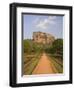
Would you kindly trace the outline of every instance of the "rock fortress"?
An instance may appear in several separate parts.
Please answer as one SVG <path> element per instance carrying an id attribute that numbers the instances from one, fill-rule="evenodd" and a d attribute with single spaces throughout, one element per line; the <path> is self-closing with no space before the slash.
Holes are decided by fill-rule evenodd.
<path id="1" fill-rule="evenodd" d="M 38 31 L 40 32 L 33 32 L 33 41 L 37 43 L 47 44 L 52 45 L 53 41 L 54 43 L 55 37 L 53 35 L 46 33 L 42 32 Z"/>

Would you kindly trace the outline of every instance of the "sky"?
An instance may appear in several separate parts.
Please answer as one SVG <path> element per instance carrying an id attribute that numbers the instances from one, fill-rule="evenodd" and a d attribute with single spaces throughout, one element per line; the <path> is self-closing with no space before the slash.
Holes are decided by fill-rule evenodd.
<path id="1" fill-rule="evenodd" d="M 63 16 L 55 15 L 43 15 L 29 14 L 23 14 L 23 38 L 26 39 L 32 39 L 33 33 L 34 32 L 39 32 L 37 31 L 48 33 L 52 35 L 56 38 L 63 38 Z"/>

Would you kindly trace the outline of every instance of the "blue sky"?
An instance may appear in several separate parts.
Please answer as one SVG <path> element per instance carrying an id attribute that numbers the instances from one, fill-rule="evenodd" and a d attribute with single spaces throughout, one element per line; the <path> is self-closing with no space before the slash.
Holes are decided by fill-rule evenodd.
<path id="1" fill-rule="evenodd" d="M 45 32 L 51 34 L 56 38 L 63 38 L 63 16 L 48 15 L 37 15 L 31 14 L 33 15 L 27 14 L 23 14 L 23 38 L 26 39 L 32 39 L 33 32 L 39 32 L 37 31 Z"/>

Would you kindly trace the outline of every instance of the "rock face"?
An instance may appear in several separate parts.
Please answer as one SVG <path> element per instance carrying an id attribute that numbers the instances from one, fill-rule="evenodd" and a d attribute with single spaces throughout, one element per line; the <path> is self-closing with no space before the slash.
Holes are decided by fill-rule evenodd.
<path id="1" fill-rule="evenodd" d="M 37 43 L 48 44 L 52 45 L 52 44 L 55 39 L 55 37 L 50 34 L 42 32 L 33 32 L 33 41 Z"/>

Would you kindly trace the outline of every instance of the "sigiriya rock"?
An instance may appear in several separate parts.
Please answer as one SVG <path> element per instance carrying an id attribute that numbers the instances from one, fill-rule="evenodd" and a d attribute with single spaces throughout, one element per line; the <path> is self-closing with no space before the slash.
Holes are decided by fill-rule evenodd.
<path id="1" fill-rule="evenodd" d="M 42 32 L 33 32 L 33 41 L 37 43 L 47 44 L 52 45 L 53 41 L 54 43 L 55 37 L 50 34 Z"/>

